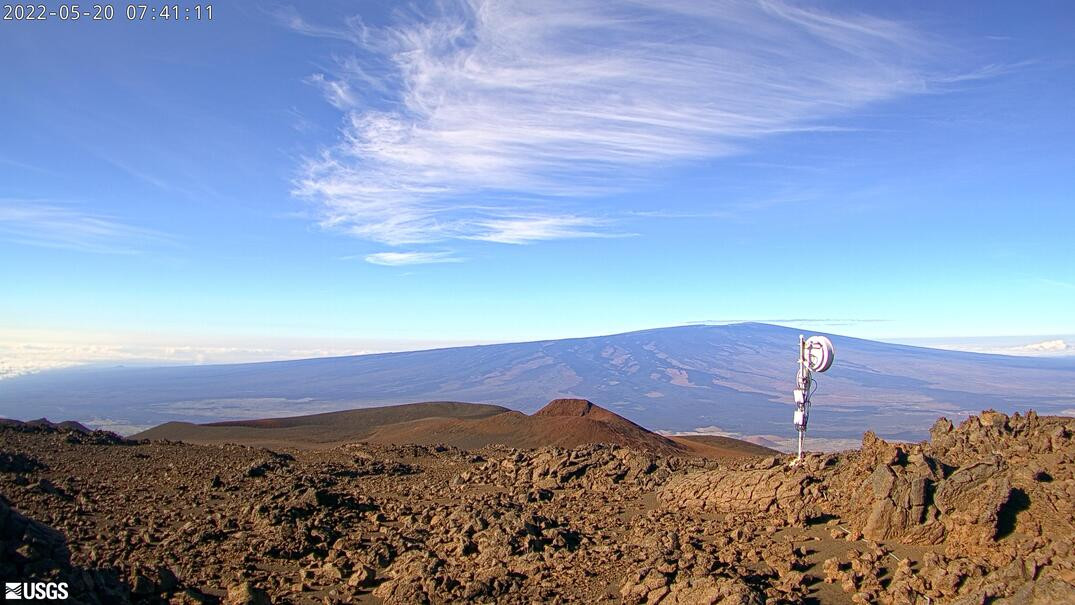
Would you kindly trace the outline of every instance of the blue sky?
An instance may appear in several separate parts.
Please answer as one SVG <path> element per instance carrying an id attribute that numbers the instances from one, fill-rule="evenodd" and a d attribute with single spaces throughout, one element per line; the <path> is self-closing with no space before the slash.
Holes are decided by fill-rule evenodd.
<path id="1" fill-rule="evenodd" d="M 93 360 L 233 361 L 597 334 L 700 321 L 776 320 L 845 334 L 989 349 L 999 336 L 1008 349 L 1052 341 L 1039 352 L 1071 352 L 1075 323 L 1075 128 L 1070 91 L 1075 90 L 1075 10 L 1065 3 L 719 3 L 529 2 L 419 4 L 324 2 L 293 5 L 237 2 L 216 6 L 213 22 L 0 22 L 2 136 L 0 140 L 0 355 L 9 368 Z"/>

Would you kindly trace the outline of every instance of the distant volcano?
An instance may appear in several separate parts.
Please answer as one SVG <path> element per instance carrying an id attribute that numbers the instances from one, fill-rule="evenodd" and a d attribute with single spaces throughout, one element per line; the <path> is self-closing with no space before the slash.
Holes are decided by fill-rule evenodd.
<path id="1" fill-rule="evenodd" d="M 494 404 L 530 414 L 554 398 L 588 399 L 633 422 L 656 431 L 743 435 L 791 435 L 791 391 L 800 330 L 758 323 L 663 328 L 607 336 L 331 358 L 260 363 L 178 367 L 80 368 L 52 371 L 0 381 L 0 416 L 70 418 L 96 428 L 124 425 L 150 426 L 173 420 L 200 422 L 301 415 L 420 401 L 463 401 Z M 1011 412 L 1033 408 L 1045 414 L 1075 409 L 1075 359 L 1020 358 L 929 349 L 830 335 L 837 351 L 834 367 L 818 379 L 810 430 L 812 438 L 858 438 L 866 429 L 894 439 L 921 440 L 938 414 L 958 419 L 986 408 Z"/>
<path id="2" fill-rule="evenodd" d="M 719 454 L 706 448 L 701 441 L 687 442 L 658 435 L 616 414 L 582 399 L 556 399 L 531 416 L 496 406 L 450 402 L 424 403 L 344 411 L 300 417 L 225 422 L 202 425 L 173 422 L 136 434 L 137 438 L 180 440 L 199 443 L 239 442 L 269 446 L 326 447 L 357 441 L 388 444 L 442 444 L 471 449 L 497 444 L 520 448 L 535 448 L 547 446 L 570 447 L 598 443 L 616 444 L 656 453 L 688 455 Z M 772 453 L 767 449 L 729 439 L 721 455 Z"/>

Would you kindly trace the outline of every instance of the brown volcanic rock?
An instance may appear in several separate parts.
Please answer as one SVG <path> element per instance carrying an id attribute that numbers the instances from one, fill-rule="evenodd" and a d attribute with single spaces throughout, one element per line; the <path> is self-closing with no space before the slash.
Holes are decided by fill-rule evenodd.
<path id="1" fill-rule="evenodd" d="M 861 526 L 863 534 L 874 539 L 899 539 L 907 543 L 928 544 L 944 542 L 952 553 L 997 552 L 999 541 L 1018 531 L 1037 536 L 1049 531 L 1075 534 L 1075 474 L 1070 467 L 1075 461 L 1075 419 L 1043 418 L 1032 412 L 1024 416 L 984 412 L 981 416 L 968 418 L 958 429 L 944 418 L 935 424 L 932 441 L 919 444 L 888 444 L 868 433 L 852 473 L 868 473 L 869 479 L 859 483 L 853 474 L 847 478 L 851 514 Z"/>
<path id="2" fill-rule="evenodd" d="M 799 510 L 818 499 L 818 477 L 803 468 L 791 470 L 784 468 L 776 458 L 770 458 L 750 468 L 740 469 L 724 469 L 678 478 L 664 486 L 658 494 L 660 501 L 670 507 L 705 512 L 738 513 L 785 513 Z"/>
<path id="3" fill-rule="evenodd" d="M 889 443 L 868 433 L 859 451 L 808 455 L 804 465 L 789 468 L 790 456 L 711 460 L 606 443 L 520 450 L 495 445 L 467 451 L 444 445 L 389 445 L 358 443 L 281 453 L 246 446 L 70 438 L 78 432 L 50 427 L 0 426 L 0 573 L 25 580 L 69 578 L 81 602 L 186 603 L 503 603 L 536 602 L 653 603 L 877 603 L 885 605 L 1075 603 L 1075 419 L 984 413 L 957 426 L 939 421 L 929 443 Z M 564 413 L 508 417 L 522 428 L 602 425 L 628 430 L 619 422 L 593 419 L 601 409 L 571 402 L 552 408 Z M 465 422 L 501 423 L 501 413 Z M 445 419 L 428 418 L 408 423 L 442 423 Z"/>
<path id="4" fill-rule="evenodd" d="M 1075 602 L 1075 559 L 1071 544 L 1075 531 L 1075 419 L 986 412 L 956 427 L 942 418 L 934 428 L 932 441 L 915 444 L 892 444 L 866 433 L 861 450 L 840 455 L 808 456 L 804 465 L 795 467 L 763 461 L 674 477 L 657 491 L 660 503 L 671 510 L 714 512 L 758 518 L 779 526 L 829 518 L 843 520 L 832 531 L 832 537 L 925 548 L 920 568 L 900 565 L 887 586 L 878 580 L 891 571 L 885 557 L 891 552 L 880 546 L 826 564 L 826 576 L 863 603 L 915 603 L 918 596 L 946 603 L 960 597 L 959 603 L 1007 602 Z"/>
<path id="5" fill-rule="evenodd" d="M 0 577 L 7 581 L 41 581 L 64 582 L 68 584 L 69 597 L 77 602 L 94 604 L 129 602 L 129 591 L 116 577 L 112 570 L 104 569 L 90 571 L 79 569 L 71 564 L 69 551 L 65 537 L 53 528 L 26 517 L 10 507 L 6 499 L 0 495 Z M 156 592 L 155 586 L 148 592 Z"/>

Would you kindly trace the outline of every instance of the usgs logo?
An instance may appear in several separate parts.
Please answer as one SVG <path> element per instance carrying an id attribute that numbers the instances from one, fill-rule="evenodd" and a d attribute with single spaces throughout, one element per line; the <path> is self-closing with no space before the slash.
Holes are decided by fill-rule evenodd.
<path id="1" fill-rule="evenodd" d="M 64 582 L 57 583 L 51 582 L 5 582 L 5 600 L 66 600 L 68 596 L 68 585 Z"/>

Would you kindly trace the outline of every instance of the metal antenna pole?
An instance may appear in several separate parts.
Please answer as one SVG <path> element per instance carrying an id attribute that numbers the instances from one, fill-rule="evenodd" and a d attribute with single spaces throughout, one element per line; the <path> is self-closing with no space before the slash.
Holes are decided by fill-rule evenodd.
<path id="1" fill-rule="evenodd" d="M 800 334 L 799 370 L 797 374 L 795 388 L 793 392 L 796 405 L 794 417 L 794 422 L 798 435 L 797 457 L 791 465 L 797 465 L 803 463 L 803 449 L 809 418 L 810 398 L 813 384 L 812 371 L 825 372 L 831 367 L 834 357 L 834 350 L 831 342 L 826 336 L 816 335 L 807 340 Z"/>
<path id="2" fill-rule="evenodd" d="M 810 371 L 806 354 L 806 345 L 804 336 L 800 335 L 799 371 L 797 377 L 797 388 L 801 394 L 796 397 L 797 412 L 796 416 L 796 427 L 798 434 L 797 445 L 798 443 L 796 464 L 802 463 L 803 457 L 803 448 L 808 419 L 808 409 L 810 385 Z"/>

